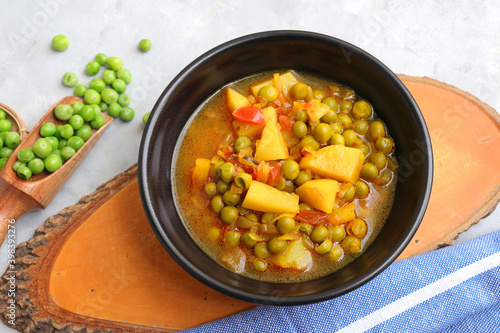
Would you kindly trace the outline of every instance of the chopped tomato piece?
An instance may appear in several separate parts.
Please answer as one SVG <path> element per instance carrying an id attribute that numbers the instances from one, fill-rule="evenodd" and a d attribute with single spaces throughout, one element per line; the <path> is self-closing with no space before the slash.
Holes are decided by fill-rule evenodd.
<path id="1" fill-rule="evenodd" d="M 251 106 L 242 106 L 234 111 L 232 114 L 235 118 L 243 122 L 250 124 L 264 124 L 265 122 L 261 107 Z"/>
<path id="2" fill-rule="evenodd" d="M 311 211 L 303 210 L 305 211 L 300 212 L 295 218 L 296 220 L 314 225 L 324 224 L 328 222 L 328 218 L 329 214 L 323 212 Z"/>
<path id="3" fill-rule="evenodd" d="M 280 115 L 279 118 L 279 122 L 281 129 L 281 131 L 292 131 L 293 129 L 294 119 L 284 115 Z"/>
<path id="4" fill-rule="evenodd" d="M 267 184 L 274 187 L 276 185 L 283 175 L 281 168 L 278 164 L 274 164 L 269 166 L 270 170 L 269 171 L 269 177 L 267 181 Z"/>

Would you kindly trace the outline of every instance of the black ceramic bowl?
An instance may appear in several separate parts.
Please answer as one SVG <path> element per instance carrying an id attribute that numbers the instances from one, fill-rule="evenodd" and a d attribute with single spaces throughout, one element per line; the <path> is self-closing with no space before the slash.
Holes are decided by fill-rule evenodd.
<path id="1" fill-rule="evenodd" d="M 142 202 L 151 225 L 160 241 L 167 251 L 183 268 L 200 281 L 218 291 L 242 300 L 261 304 L 296 305 L 317 302 L 340 296 L 362 285 L 380 273 L 394 261 L 406 246 L 416 231 L 424 214 L 430 194 L 432 181 L 432 152 L 428 132 L 419 108 L 408 91 L 397 77 L 382 63 L 366 52 L 342 40 L 314 33 L 297 31 L 272 31 L 245 36 L 228 42 L 209 51 L 191 63 L 175 77 L 162 94 L 155 105 L 143 134 L 139 158 L 139 180 Z M 396 154 L 400 165 L 395 200 L 390 214 L 382 231 L 364 254 L 343 269 L 322 278 L 301 283 L 280 284 L 257 281 L 233 273 L 214 261 L 199 248 L 186 229 L 175 207 L 172 188 L 172 174 L 174 149 L 183 127 L 192 114 L 203 101 L 221 87 L 235 80 L 259 72 L 285 68 L 317 74 L 348 85 L 372 103 L 375 110 L 387 125 L 396 145 Z"/>

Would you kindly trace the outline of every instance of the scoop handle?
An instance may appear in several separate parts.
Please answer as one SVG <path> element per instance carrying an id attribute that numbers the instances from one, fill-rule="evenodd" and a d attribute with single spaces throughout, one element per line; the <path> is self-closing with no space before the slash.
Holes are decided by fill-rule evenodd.
<path id="1" fill-rule="evenodd" d="M 18 236 L 18 230 L 16 230 L 15 223 L 17 219 L 27 212 L 41 207 L 38 203 L 29 196 L 0 178 L 0 245 L 2 244 L 10 229 L 13 236 L 14 242 Z"/>

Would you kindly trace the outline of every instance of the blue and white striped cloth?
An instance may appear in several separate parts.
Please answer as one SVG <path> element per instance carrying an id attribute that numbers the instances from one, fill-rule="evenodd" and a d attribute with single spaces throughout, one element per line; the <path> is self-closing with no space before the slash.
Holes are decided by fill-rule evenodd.
<path id="1" fill-rule="evenodd" d="M 462 244 L 452 246 L 412 258 L 394 263 L 376 278 L 363 286 L 341 297 L 316 304 L 291 307 L 263 306 L 189 330 L 190 332 L 369 332 L 500 332 L 500 230 Z"/>

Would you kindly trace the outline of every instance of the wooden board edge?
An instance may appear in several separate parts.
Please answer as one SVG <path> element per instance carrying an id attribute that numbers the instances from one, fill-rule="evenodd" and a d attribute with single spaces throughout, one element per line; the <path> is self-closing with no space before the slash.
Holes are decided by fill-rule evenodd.
<path id="1" fill-rule="evenodd" d="M 460 226 L 452 230 L 448 233 L 438 242 L 434 242 L 414 253 L 410 256 L 402 259 L 408 258 L 432 251 L 448 246 L 453 245 L 455 240 L 460 234 L 479 222 L 484 218 L 491 214 L 496 208 L 500 201 L 500 185 L 499 183 L 495 191 L 492 192 L 488 200 L 468 217 Z M 492 107 L 475 96 L 452 85 L 427 77 L 416 77 L 403 74 L 397 74 L 398 78 L 403 81 L 411 82 L 435 86 L 447 90 L 464 98 L 478 105 L 497 125 L 500 130 L 500 114 Z"/>
<path id="2" fill-rule="evenodd" d="M 94 211 L 115 194 L 137 178 L 137 163 L 131 167 L 100 186 L 92 193 L 82 198 L 77 204 L 67 207 L 57 214 L 48 218 L 44 224 L 36 230 L 34 236 L 29 240 L 18 245 L 15 251 L 15 279 L 14 288 L 11 288 L 12 274 L 9 267 L 0 280 L 0 319 L 9 327 L 14 328 L 22 332 L 117 332 L 145 332 L 166 331 L 114 322 L 94 319 L 70 313 L 55 304 L 48 293 L 49 275 L 45 274 L 52 267 L 45 267 L 44 263 L 48 258 L 48 254 L 57 255 L 58 251 L 57 246 L 63 247 L 66 232 L 70 233 L 85 220 L 90 211 Z M 15 318 L 13 326 L 9 321 L 11 299 L 15 300 Z M 15 290 L 15 297 L 9 297 L 9 289 Z"/>

